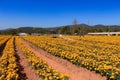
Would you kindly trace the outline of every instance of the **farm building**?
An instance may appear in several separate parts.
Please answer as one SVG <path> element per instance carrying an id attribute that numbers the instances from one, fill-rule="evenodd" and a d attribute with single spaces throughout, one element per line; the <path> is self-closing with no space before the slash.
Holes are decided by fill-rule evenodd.
<path id="1" fill-rule="evenodd" d="M 30 34 L 24 33 L 18 33 L 19 36 L 28 36 Z"/>
<path id="2" fill-rule="evenodd" d="M 95 33 L 88 33 L 88 35 L 101 35 L 114 36 L 120 36 L 120 32 L 97 32 Z"/>

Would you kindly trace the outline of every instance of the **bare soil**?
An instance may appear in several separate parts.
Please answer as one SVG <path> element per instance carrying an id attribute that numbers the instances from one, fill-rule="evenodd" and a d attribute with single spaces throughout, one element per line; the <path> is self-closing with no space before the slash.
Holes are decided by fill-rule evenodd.
<path id="1" fill-rule="evenodd" d="M 58 57 L 54 56 L 49 53 L 48 53 L 42 49 L 38 48 L 32 44 L 22 39 L 21 38 L 22 41 L 26 46 L 27 47 L 31 49 L 36 55 L 40 57 L 44 60 L 46 60 L 47 64 L 53 68 L 53 69 L 57 70 L 61 73 L 65 74 L 69 74 L 70 80 L 106 80 L 108 79 L 104 76 L 100 76 L 102 75 L 96 73 L 93 71 L 88 70 L 85 68 L 80 67 L 73 64 L 68 61 Z"/>
<path id="2" fill-rule="evenodd" d="M 18 70 L 19 76 L 19 80 L 43 80 L 38 77 L 40 76 L 37 76 L 35 70 L 32 69 L 28 63 L 27 59 L 25 57 L 22 52 L 18 47 L 19 46 L 15 46 L 16 54 L 15 56 L 17 57 L 17 63 L 19 71 Z"/>

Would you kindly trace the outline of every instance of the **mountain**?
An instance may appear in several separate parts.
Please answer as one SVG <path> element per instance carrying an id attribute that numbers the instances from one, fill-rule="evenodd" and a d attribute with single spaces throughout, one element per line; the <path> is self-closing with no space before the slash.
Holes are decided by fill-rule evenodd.
<path id="1" fill-rule="evenodd" d="M 74 25 L 73 25 L 58 26 L 58 27 L 47 28 L 33 27 L 21 27 L 13 29 L 11 28 L 4 30 L 0 30 L 0 33 L 5 34 L 11 34 L 9 33 L 14 32 L 21 33 L 19 32 L 31 33 L 35 33 L 48 34 L 52 34 L 50 33 L 54 34 L 59 33 L 65 34 L 70 33 L 73 31 L 71 30 L 78 29 L 74 31 L 81 33 L 80 32 L 86 33 L 91 32 L 106 32 L 110 31 L 113 32 L 120 31 L 120 25 L 101 25 L 103 24 L 94 25 L 80 24 L 78 24 L 76 28 Z"/>
<path id="2" fill-rule="evenodd" d="M 34 27 L 21 27 L 16 29 L 18 30 L 16 31 L 20 32 L 33 33 L 38 33 L 42 31 L 48 31 L 44 28 Z"/>

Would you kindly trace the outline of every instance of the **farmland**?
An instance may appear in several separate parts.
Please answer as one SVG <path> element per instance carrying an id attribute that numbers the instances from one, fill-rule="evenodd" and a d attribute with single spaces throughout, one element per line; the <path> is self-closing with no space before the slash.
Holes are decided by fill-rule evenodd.
<path id="1" fill-rule="evenodd" d="M 118 36 L 86 36 L 82 37 L 78 36 L 66 36 L 55 38 L 54 38 L 50 36 L 0 36 L 0 64 L 0 80 L 27 80 L 25 79 L 32 80 L 108 80 L 120 80 L 120 37 Z M 23 67 L 23 69 L 20 68 Z M 33 74 L 35 75 L 30 75 Z"/>

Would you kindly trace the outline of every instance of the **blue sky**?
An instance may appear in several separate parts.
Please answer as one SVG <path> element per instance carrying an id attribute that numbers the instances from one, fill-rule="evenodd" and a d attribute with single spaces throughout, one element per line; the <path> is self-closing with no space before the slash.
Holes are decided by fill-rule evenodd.
<path id="1" fill-rule="evenodd" d="M 92 25 L 98 24 L 113 25 L 120 25 L 120 0 L 0 0 L 0 29 L 13 28 L 15 28 L 23 26 L 27 26 L 42 27 L 52 27 L 64 25 L 71 25 L 74 19 L 77 19 L 78 23 L 84 23 Z"/>

